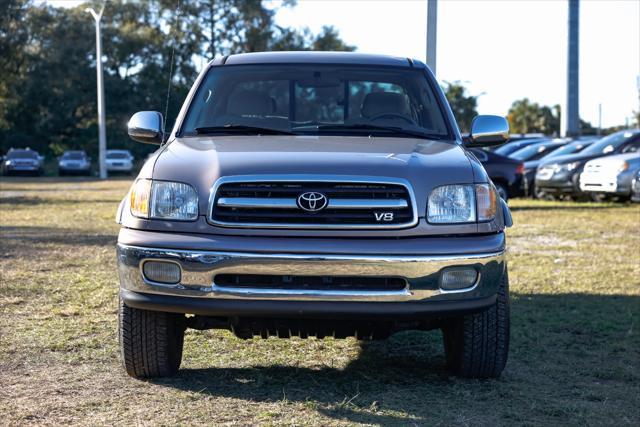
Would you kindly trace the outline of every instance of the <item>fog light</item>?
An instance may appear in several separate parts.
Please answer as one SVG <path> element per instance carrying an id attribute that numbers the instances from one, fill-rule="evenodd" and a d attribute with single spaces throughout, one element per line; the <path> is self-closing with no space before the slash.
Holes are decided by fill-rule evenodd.
<path id="1" fill-rule="evenodd" d="M 476 283 L 478 276 L 477 271 L 473 268 L 452 268 L 442 271 L 440 278 L 440 288 L 447 291 L 460 290 L 471 287 Z"/>
<path id="2" fill-rule="evenodd" d="M 143 265 L 142 271 L 144 276 L 148 281 L 166 284 L 176 284 L 180 282 L 181 276 L 181 270 L 179 265 L 173 262 L 151 261 L 146 261 Z"/>

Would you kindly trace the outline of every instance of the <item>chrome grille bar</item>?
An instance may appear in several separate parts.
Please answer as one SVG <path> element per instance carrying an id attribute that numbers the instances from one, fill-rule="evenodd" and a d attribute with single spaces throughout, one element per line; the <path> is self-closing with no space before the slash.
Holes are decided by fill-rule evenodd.
<path id="1" fill-rule="evenodd" d="M 292 199 L 276 198 L 272 199 L 258 198 L 244 198 L 224 197 L 217 200 L 217 206 L 235 208 L 258 209 L 264 208 L 265 209 L 295 209 L 297 206 L 296 199 Z M 327 208 L 332 209 L 401 209 L 409 207 L 406 200 L 400 199 L 379 200 L 357 199 L 330 199 Z"/>
<path id="2" fill-rule="evenodd" d="M 258 208 L 258 209 L 262 208 L 266 209 L 270 208 L 281 209 L 293 209 L 297 208 L 296 199 L 272 198 L 273 199 L 259 198 L 219 198 L 217 202 L 217 206 L 235 208 Z"/>

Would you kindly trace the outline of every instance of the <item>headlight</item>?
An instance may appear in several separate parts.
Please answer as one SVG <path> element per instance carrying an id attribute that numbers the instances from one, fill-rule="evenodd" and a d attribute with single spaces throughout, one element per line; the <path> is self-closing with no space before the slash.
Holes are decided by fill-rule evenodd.
<path id="1" fill-rule="evenodd" d="M 428 222 L 437 224 L 454 223 L 467 223 L 476 221 L 476 207 L 474 189 L 472 185 L 448 185 L 435 188 L 431 193 L 428 200 Z"/>
<path id="2" fill-rule="evenodd" d="M 493 186 L 489 184 L 477 184 L 475 185 L 450 185 L 438 187 L 433 190 L 428 199 L 427 217 L 428 223 L 441 224 L 472 223 L 478 221 L 489 221 L 495 218 L 497 210 L 497 203 L 498 197 Z"/>
<path id="3" fill-rule="evenodd" d="M 178 182 L 160 181 L 154 181 L 146 179 L 139 179 L 134 185 L 131 191 L 130 200 L 131 212 L 133 216 L 144 218 L 189 221 L 197 219 L 198 213 L 198 198 L 196 192 L 190 185 Z"/>
<path id="4" fill-rule="evenodd" d="M 6 166 L 11 166 L 13 162 L 11 161 L 13 160 L 7 160 L 5 163 Z"/>
<path id="5" fill-rule="evenodd" d="M 624 161 L 619 165 L 617 172 L 622 172 L 628 169 L 629 167 L 629 166 L 628 162 Z"/>
<path id="6" fill-rule="evenodd" d="M 580 166 L 580 162 L 576 160 L 576 162 L 567 163 L 563 164 L 555 164 L 553 168 L 554 172 L 555 173 L 566 172 L 570 172 L 574 170 Z"/>

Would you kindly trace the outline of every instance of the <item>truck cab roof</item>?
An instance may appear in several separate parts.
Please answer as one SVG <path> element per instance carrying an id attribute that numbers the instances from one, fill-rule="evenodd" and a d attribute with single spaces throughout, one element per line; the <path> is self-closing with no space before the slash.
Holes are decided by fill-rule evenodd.
<path id="1" fill-rule="evenodd" d="M 349 52 L 300 51 L 285 51 L 283 52 L 265 52 L 247 53 L 231 55 L 214 59 L 211 63 L 213 65 L 236 65 L 259 64 L 280 64 L 311 63 L 334 64 L 367 65 L 426 68 L 425 64 L 415 59 L 383 55 Z"/>

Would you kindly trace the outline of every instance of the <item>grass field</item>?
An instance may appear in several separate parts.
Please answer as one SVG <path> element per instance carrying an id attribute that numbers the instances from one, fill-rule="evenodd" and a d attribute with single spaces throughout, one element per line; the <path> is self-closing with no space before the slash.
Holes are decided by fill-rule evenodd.
<path id="1" fill-rule="evenodd" d="M 120 365 L 116 335 L 117 284 L 114 249 L 118 228 L 113 219 L 117 205 L 129 187 L 126 180 L 97 181 L 77 179 L 1 179 L 0 193 L 0 424 L 172 425 L 179 424 L 264 424 L 329 425 L 336 424 L 469 425 L 521 424 L 530 425 L 638 425 L 640 421 L 640 205 L 512 201 L 515 226 L 509 230 L 512 319 L 511 354 L 506 370 L 500 380 L 476 381 L 458 379 L 446 374 L 440 333 L 402 333 L 380 342 L 360 343 L 354 340 L 240 340 L 223 331 L 187 331 L 182 373 L 171 379 L 143 382 L 127 377 Z"/>

